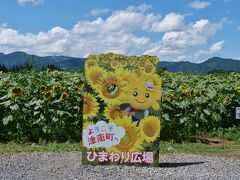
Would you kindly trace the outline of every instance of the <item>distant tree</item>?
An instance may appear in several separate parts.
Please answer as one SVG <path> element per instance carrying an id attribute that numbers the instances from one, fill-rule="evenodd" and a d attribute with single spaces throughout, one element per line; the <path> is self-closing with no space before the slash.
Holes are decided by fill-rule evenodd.
<path id="1" fill-rule="evenodd" d="M 5 66 L 6 65 L 0 64 L 0 71 L 5 72 L 9 71 L 8 70 Z"/>
<path id="2" fill-rule="evenodd" d="M 48 64 L 48 65 L 44 67 L 43 65 L 42 70 L 47 70 L 45 69 L 54 70 L 61 70 L 59 68 L 52 64 Z"/>

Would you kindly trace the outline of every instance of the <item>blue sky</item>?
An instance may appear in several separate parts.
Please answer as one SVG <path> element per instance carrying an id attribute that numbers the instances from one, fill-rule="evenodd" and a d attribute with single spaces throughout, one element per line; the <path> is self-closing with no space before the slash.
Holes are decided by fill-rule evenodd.
<path id="1" fill-rule="evenodd" d="M 129 55 L 137 55 L 146 54 L 157 55 L 161 60 L 170 61 L 175 61 L 186 60 L 194 62 L 200 62 L 214 56 L 218 56 L 228 58 L 240 59 L 240 15 L 239 11 L 240 5 L 240 0 L 168 0 L 122 0 L 120 1 L 100 0 L 8 0 L 0 2 L 0 52 L 9 53 L 16 51 L 24 51 L 31 54 L 42 55 L 63 55 L 79 57 L 85 57 L 91 54 L 97 54 L 112 51 Z"/>

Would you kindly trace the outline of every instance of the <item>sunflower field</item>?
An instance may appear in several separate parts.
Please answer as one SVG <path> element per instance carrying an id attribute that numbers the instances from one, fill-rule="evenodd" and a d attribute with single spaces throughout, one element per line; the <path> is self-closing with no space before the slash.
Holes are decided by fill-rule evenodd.
<path id="1" fill-rule="evenodd" d="M 171 73 L 166 71 L 160 74 L 163 78 L 162 93 L 162 126 L 161 137 L 164 139 L 170 139 L 181 140 L 198 132 L 210 132 L 214 129 L 231 127 L 240 125 L 240 121 L 235 119 L 235 108 L 240 106 L 240 73 L 235 72 L 217 73 L 206 75 L 198 75 L 178 73 Z"/>
<path id="2" fill-rule="evenodd" d="M 19 73 L 0 73 L 0 141 L 29 141 L 38 142 L 42 140 L 62 142 L 68 140 L 81 141 L 81 137 L 83 104 L 83 85 L 85 81 L 84 74 L 80 71 L 70 72 L 66 71 L 32 70 Z M 159 73 L 162 79 L 162 98 L 159 113 L 161 113 L 161 133 L 160 138 L 164 140 L 174 139 L 175 140 L 181 140 L 198 132 L 210 132 L 214 129 L 222 128 L 226 128 L 234 126 L 239 126 L 239 120 L 235 120 L 235 108 L 240 106 L 240 73 L 233 72 L 229 73 L 218 73 L 206 75 L 198 75 L 178 73 L 172 73 L 165 71 Z M 119 112 L 113 106 L 101 110 L 108 115 L 110 111 Z M 119 66 L 117 62 L 112 61 L 109 67 Z M 136 63 L 133 59 L 132 60 L 122 62 L 123 67 L 126 63 Z M 152 66 L 146 66 L 145 70 L 151 72 Z M 94 61 L 88 64 L 90 67 Z M 122 116 L 120 112 L 116 115 Z"/>
<path id="3" fill-rule="evenodd" d="M 49 71 L 50 70 L 42 71 L 33 70 L 31 71 L 26 71 L 19 73 L 0 73 L 0 141 L 8 141 L 12 140 L 23 141 L 30 141 L 37 142 L 43 140 L 60 142 L 69 140 L 80 141 L 81 138 L 80 129 L 82 122 L 82 85 L 84 81 L 83 74 L 82 72 L 71 72 Z"/>

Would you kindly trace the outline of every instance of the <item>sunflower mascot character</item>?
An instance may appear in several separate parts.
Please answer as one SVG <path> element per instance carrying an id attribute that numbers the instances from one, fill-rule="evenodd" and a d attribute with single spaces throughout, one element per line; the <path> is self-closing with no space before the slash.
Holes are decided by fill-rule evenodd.
<path id="1" fill-rule="evenodd" d="M 158 101 L 161 97 L 161 78 L 156 75 L 152 75 L 152 77 L 147 77 L 147 78 L 143 76 L 137 77 L 130 77 L 130 79 L 128 85 L 128 93 L 127 103 L 125 103 L 121 105 L 121 109 L 125 111 L 127 115 L 131 116 L 133 122 L 137 122 L 137 127 L 139 124 L 140 120 L 150 115 L 149 109 L 151 108 L 156 111 L 160 109 Z"/>

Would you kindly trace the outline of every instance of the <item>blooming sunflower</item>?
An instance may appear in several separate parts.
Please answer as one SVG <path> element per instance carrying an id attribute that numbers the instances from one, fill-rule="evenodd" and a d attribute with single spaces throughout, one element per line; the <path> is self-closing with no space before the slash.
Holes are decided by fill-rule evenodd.
<path id="1" fill-rule="evenodd" d="M 89 55 L 88 58 L 88 60 L 99 61 L 99 59 L 98 55 Z"/>
<path id="2" fill-rule="evenodd" d="M 84 99 L 83 114 L 83 119 L 86 120 L 88 119 L 96 116 L 98 112 L 99 108 L 99 104 L 96 99 L 93 95 L 89 93 L 85 93 L 84 95 Z"/>
<path id="3" fill-rule="evenodd" d="M 120 63 L 121 67 L 126 67 L 128 64 L 127 60 L 121 60 Z"/>
<path id="4" fill-rule="evenodd" d="M 138 65 L 139 69 L 144 69 L 146 64 L 146 60 L 142 58 L 141 57 L 138 61 Z"/>
<path id="5" fill-rule="evenodd" d="M 12 98 L 13 97 L 14 98 L 15 97 L 24 95 L 23 94 L 23 89 L 20 87 L 15 87 L 11 88 L 9 92 L 10 92 Z"/>
<path id="6" fill-rule="evenodd" d="M 125 116 L 123 119 L 118 119 L 120 120 L 115 121 L 117 126 L 120 126 L 124 128 L 125 130 L 125 136 L 122 138 L 121 139 L 119 144 L 115 145 L 114 145 L 109 149 L 115 152 L 119 153 L 124 152 L 136 152 L 142 149 L 142 146 L 143 140 L 140 136 L 140 130 L 138 126 L 137 128 L 135 123 L 132 123 L 132 121 L 130 117 Z"/>
<path id="7" fill-rule="evenodd" d="M 156 56 L 152 56 L 151 58 L 151 62 L 156 65 L 159 61 L 159 58 Z"/>
<path id="8" fill-rule="evenodd" d="M 144 71 L 148 74 L 152 74 L 155 73 L 156 69 L 154 65 L 149 63 L 150 64 L 148 64 L 144 67 Z"/>
<path id="9" fill-rule="evenodd" d="M 111 52 L 110 51 L 107 55 L 110 60 L 111 58 L 111 60 L 115 58 L 116 54 L 115 56 L 115 53 Z"/>
<path id="10" fill-rule="evenodd" d="M 131 71 L 127 69 L 119 68 L 118 67 L 115 71 L 116 76 L 121 77 L 122 77 L 122 79 L 128 82 L 129 82 L 131 76 L 136 76 L 136 74 Z"/>
<path id="11" fill-rule="evenodd" d="M 179 87 L 182 89 L 187 89 L 189 87 L 188 84 L 185 83 Z"/>
<path id="12" fill-rule="evenodd" d="M 95 66 L 90 69 L 92 70 L 86 71 L 85 75 L 86 73 L 86 79 L 89 85 L 94 89 L 96 89 L 96 84 L 100 79 L 103 75 L 107 73 L 104 69 L 98 66 Z"/>
<path id="13" fill-rule="evenodd" d="M 74 91 L 77 93 L 81 92 L 81 91 L 83 88 L 82 84 L 81 86 L 76 86 L 74 87 Z"/>
<path id="14" fill-rule="evenodd" d="M 61 102 L 62 101 L 66 101 L 68 99 L 69 95 L 67 92 L 64 92 L 60 97 Z"/>
<path id="15" fill-rule="evenodd" d="M 55 91 L 59 91 L 63 88 L 62 87 L 58 85 L 55 85 L 51 88 Z"/>
<path id="16" fill-rule="evenodd" d="M 43 93 L 44 92 L 47 90 L 47 87 L 43 85 L 40 87 L 40 89 Z"/>
<path id="17" fill-rule="evenodd" d="M 240 95 L 240 87 L 239 85 L 236 89 L 236 90 Z"/>
<path id="18" fill-rule="evenodd" d="M 110 61 L 110 64 L 113 69 L 117 69 L 119 66 L 119 62 L 117 60 L 114 60 Z"/>
<path id="19" fill-rule="evenodd" d="M 98 92 L 98 96 L 105 101 L 106 104 L 111 104 L 111 105 L 115 104 L 119 104 L 123 102 L 126 98 L 126 90 L 127 92 L 126 82 L 121 78 L 123 77 L 119 77 L 114 73 L 106 73 L 100 79 L 96 85 L 96 91 Z"/>
<path id="20" fill-rule="evenodd" d="M 224 106 L 225 105 L 227 105 L 231 104 L 232 100 L 228 98 L 225 98 L 223 101 Z"/>
<path id="21" fill-rule="evenodd" d="M 144 140 L 149 143 L 155 141 L 160 135 L 160 121 L 158 117 L 153 116 L 149 116 L 145 118 L 140 121 L 140 123 L 141 135 Z"/>
<path id="22" fill-rule="evenodd" d="M 191 97 L 194 97 L 195 95 L 196 94 L 194 89 L 192 89 L 189 94 Z"/>
<path id="23" fill-rule="evenodd" d="M 128 63 L 131 67 L 132 66 L 135 64 L 135 58 L 133 56 L 129 56 L 131 57 L 128 57 Z"/>
<path id="24" fill-rule="evenodd" d="M 104 111 L 104 115 L 108 120 L 113 121 L 118 120 L 116 119 L 123 118 L 125 116 L 125 112 L 121 110 L 119 106 L 117 105 L 110 105 L 106 106 Z"/>
<path id="25" fill-rule="evenodd" d="M 203 96 L 207 93 L 207 89 L 203 89 L 200 91 L 200 95 Z"/>
<path id="26" fill-rule="evenodd" d="M 44 97 L 46 100 L 50 100 L 52 98 L 53 94 L 50 92 L 46 92 L 45 94 L 44 92 Z"/>
<path id="27" fill-rule="evenodd" d="M 94 59 L 90 58 L 92 59 L 87 59 L 85 62 L 85 68 L 86 70 L 90 70 L 92 67 L 96 66 L 98 62 Z"/>

